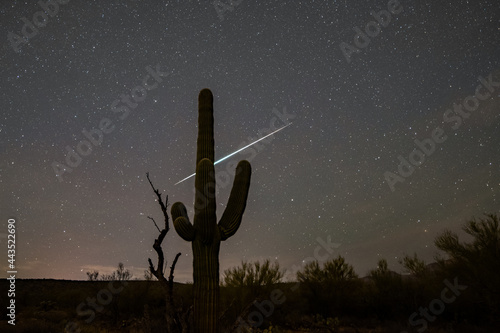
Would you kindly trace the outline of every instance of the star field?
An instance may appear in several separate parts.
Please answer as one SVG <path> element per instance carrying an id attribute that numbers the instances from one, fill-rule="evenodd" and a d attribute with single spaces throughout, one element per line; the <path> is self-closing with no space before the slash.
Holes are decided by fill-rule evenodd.
<path id="1" fill-rule="evenodd" d="M 390 269 L 401 271 L 397 258 L 415 252 L 429 263 L 437 252 L 432 242 L 445 227 L 458 232 L 467 219 L 499 211 L 500 179 L 500 85 L 500 47 L 499 9 L 497 1 L 399 1 L 400 9 L 364 47 L 356 47 L 356 27 L 363 31 L 368 22 L 376 20 L 370 12 L 388 10 L 388 1 L 269 1 L 264 4 L 246 0 L 219 14 L 211 1 L 156 1 L 146 4 L 133 0 L 121 0 L 110 3 L 95 1 L 59 3 L 57 10 L 28 42 L 10 42 L 9 32 L 22 37 L 23 17 L 33 23 L 33 15 L 42 9 L 36 1 L 3 1 L 0 5 L 1 32 L 4 37 L 1 48 L 0 187 L 3 236 L 9 216 L 17 219 L 17 264 L 20 278 L 86 279 L 85 272 L 95 269 L 107 274 L 121 262 L 141 279 L 149 257 L 156 260 L 152 245 L 158 232 L 147 216 L 162 221 L 161 210 L 145 176 L 148 171 L 155 186 L 168 195 L 170 205 L 179 200 L 192 207 L 194 178 L 173 185 L 194 172 L 197 129 L 197 92 L 209 87 L 214 95 L 216 160 L 265 135 L 270 127 L 292 126 L 215 166 L 221 176 L 242 159 L 250 159 L 253 171 L 247 207 L 239 231 L 221 246 L 221 271 L 245 260 L 276 259 L 284 269 L 312 256 L 319 237 L 341 244 L 333 255 L 343 255 L 362 276 L 382 258 L 387 258 Z M 407 160 L 416 146 L 414 141 L 429 139 L 437 126 L 448 139 L 435 145 L 435 150 L 391 191 L 384 173 L 398 173 L 399 155 Z M 163 244 L 168 266 L 177 252 L 183 252 L 176 269 L 177 281 L 192 281 L 192 247 L 171 229 Z M 460 116 L 461 124 L 455 130 L 443 115 L 470 96 L 492 74 L 491 90 L 483 84 L 479 92 L 489 94 L 469 116 Z M 87 154 L 73 168 L 67 164 L 67 147 L 75 150 L 94 128 L 102 132 L 101 143 L 79 148 Z M 219 218 L 224 210 L 231 187 L 220 182 L 217 197 Z M 340 43 L 356 48 L 347 60 Z M 54 170 L 54 163 L 67 168 Z M 1 266 L 5 276 L 6 259 Z"/>

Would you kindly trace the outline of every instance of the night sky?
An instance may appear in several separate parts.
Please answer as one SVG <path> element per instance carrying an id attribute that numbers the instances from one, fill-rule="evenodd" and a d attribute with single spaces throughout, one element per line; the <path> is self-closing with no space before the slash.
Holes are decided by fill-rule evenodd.
<path id="1" fill-rule="evenodd" d="M 49 8 L 46 23 L 36 1 L 4 1 L 0 3 L 1 49 L 0 187 L 0 241 L 4 250 L 0 276 L 5 277 L 7 269 L 6 242 L 7 218 L 16 218 L 18 278 L 86 279 L 86 271 L 111 272 L 121 262 L 141 279 L 149 257 L 157 261 L 152 245 L 159 233 L 147 215 L 162 223 L 162 213 L 145 175 L 148 171 L 155 186 L 169 196 L 170 205 L 179 200 L 192 208 L 194 178 L 175 184 L 195 171 L 198 92 L 209 87 L 214 95 L 216 160 L 278 128 L 293 123 L 283 130 L 215 166 L 221 177 L 241 159 L 250 159 L 253 171 L 247 207 L 239 231 L 220 246 L 221 272 L 246 260 L 278 260 L 282 268 L 290 268 L 314 254 L 318 237 L 340 245 L 331 256 L 343 255 L 361 277 L 385 257 L 391 270 L 402 272 L 398 258 L 415 252 L 429 264 L 438 252 L 432 242 L 446 228 L 457 232 L 469 218 L 500 212 L 500 47 L 500 12 L 497 0 L 473 1 L 369 1 L 238 1 L 215 8 L 212 1 L 139 1 L 129 0 L 70 2 Z M 169 266 L 176 252 L 182 252 L 176 271 L 177 281 L 192 281 L 192 245 L 182 240 L 172 228 L 163 242 Z M 220 185 L 218 193 L 218 217 L 223 211 L 232 185 Z M 80 160 L 66 161 L 67 149 L 84 152 Z M 416 152 L 416 140 L 427 143 L 428 155 Z M 33 14 L 41 27 L 25 28 L 28 39 L 23 41 L 23 26 L 33 23 Z M 398 176 L 398 163 L 411 159 L 417 165 L 403 168 Z M 370 11 L 381 12 L 379 27 Z"/>

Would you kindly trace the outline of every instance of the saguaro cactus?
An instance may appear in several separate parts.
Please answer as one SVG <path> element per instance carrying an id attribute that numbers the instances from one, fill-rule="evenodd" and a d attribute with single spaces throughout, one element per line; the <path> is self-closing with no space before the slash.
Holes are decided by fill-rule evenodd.
<path id="1" fill-rule="evenodd" d="M 219 222 L 217 224 L 216 209 L 216 184 L 214 168 L 213 95 L 209 89 L 204 89 L 200 91 L 198 100 L 199 106 L 197 151 L 196 164 L 194 215 L 194 224 L 190 223 L 185 206 L 180 202 L 176 202 L 171 209 L 171 213 L 176 231 L 184 240 L 192 242 L 193 257 L 194 301 L 194 324 L 195 332 L 214 333 L 219 331 L 218 319 L 219 313 L 219 255 L 220 243 L 235 234 L 240 225 L 246 205 L 251 175 L 251 167 L 249 162 L 245 160 L 240 161 L 237 166 L 235 177 L 227 206 Z"/>

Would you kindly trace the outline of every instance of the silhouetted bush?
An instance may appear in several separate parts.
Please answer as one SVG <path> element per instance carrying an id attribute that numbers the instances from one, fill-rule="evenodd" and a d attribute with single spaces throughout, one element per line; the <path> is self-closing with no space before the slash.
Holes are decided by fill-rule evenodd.
<path id="1" fill-rule="evenodd" d="M 370 312 L 376 315 L 379 319 L 384 320 L 396 317 L 394 316 L 404 314 L 405 294 L 401 275 L 388 269 L 388 265 L 386 259 L 380 259 L 377 264 L 377 269 L 371 270 L 368 276 L 365 280 L 366 284 L 366 298 L 369 305 Z M 396 304 L 399 306 L 394 306 Z"/>
<path id="2" fill-rule="evenodd" d="M 242 262 L 241 266 L 228 269 L 223 272 L 221 295 L 221 307 L 224 311 L 223 326 L 231 326 L 239 315 L 246 315 L 245 310 L 249 310 L 255 300 L 265 299 L 269 297 L 271 290 L 275 288 L 276 284 L 281 282 L 285 270 L 281 270 L 278 262 L 271 264 L 270 260 L 266 259 L 263 263 L 257 261 L 252 263 Z"/>
<path id="3" fill-rule="evenodd" d="M 318 314 L 325 318 L 338 316 L 340 314 L 344 314 L 358 311 L 361 305 L 362 300 L 361 295 L 362 287 L 362 283 L 358 278 L 353 268 L 350 264 L 346 263 L 343 257 L 339 256 L 326 262 L 321 266 L 315 261 L 307 263 L 302 271 L 297 272 L 297 278 L 300 283 L 300 292 L 303 297 L 308 300 L 309 308 L 307 314 Z"/>
<path id="4" fill-rule="evenodd" d="M 463 291 L 466 297 L 462 297 L 462 300 L 468 297 L 475 306 L 490 315 L 490 319 L 498 322 L 500 314 L 500 230 L 499 219 L 496 214 L 488 214 L 486 217 L 477 221 L 474 219 L 469 221 L 463 226 L 462 230 L 473 238 L 471 243 L 460 242 L 457 234 L 450 231 L 446 230 L 436 238 L 435 244 L 438 248 L 446 253 L 448 260 L 440 259 L 439 261 L 450 277 L 457 276 L 462 284 L 468 285 L 468 290 Z"/>
<path id="5" fill-rule="evenodd" d="M 240 287 L 259 288 L 259 287 L 272 285 L 281 282 L 285 271 L 280 270 L 278 261 L 271 265 L 270 260 L 266 259 L 263 264 L 257 261 L 252 263 L 242 262 L 241 266 L 225 270 L 223 276 L 223 285 L 229 287 Z"/>
<path id="6" fill-rule="evenodd" d="M 398 262 L 405 268 L 406 272 L 416 276 L 420 276 L 424 274 L 425 274 L 426 269 L 426 265 L 424 261 L 419 259 L 416 253 L 415 252 L 413 257 L 406 255 L 401 259 Z"/>

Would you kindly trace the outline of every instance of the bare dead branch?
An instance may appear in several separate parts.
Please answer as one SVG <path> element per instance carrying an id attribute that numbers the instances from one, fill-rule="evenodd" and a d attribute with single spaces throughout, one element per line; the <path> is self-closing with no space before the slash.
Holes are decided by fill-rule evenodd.
<path id="1" fill-rule="evenodd" d="M 150 272 L 162 283 L 160 284 L 166 288 L 166 302 L 168 305 L 166 314 L 168 331 L 176 332 L 180 330 L 181 326 L 179 315 L 174 304 L 173 289 L 174 272 L 176 264 L 181 254 L 182 253 L 177 254 L 170 268 L 170 274 L 167 281 L 165 277 L 166 265 L 163 251 L 161 246 L 164 239 L 169 230 L 169 218 L 167 210 L 168 204 L 168 197 L 167 195 L 164 203 L 161 197 L 161 194 L 157 188 L 155 188 L 147 172 L 146 175 L 151 187 L 156 195 L 164 216 L 165 226 L 161 231 L 153 217 L 147 216 L 154 224 L 160 233 L 157 239 L 154 240 L 153 249 L 157 252 L 158 260 L 156 270 L 151 259 L 148 257 L 149 268 Z"/>
<path id="2" fill-rule="evenodd" d="M 156 251 L 158 258 L 157 270 L 156 268 L 155 270 L 151 260 L 152 259 L 148 259 L 148 260 L 150 264 L 150 270 L 153 275 L 160 281 L 166 282 L 166 280 L 164 274 L 164 256 L 161 244 L 166 235 L 168 231 L 167 229 L 163 229 L 160 233 L 159 237 L 154 241 L 153 248 Z"/>
<path id="3" fill-rule="evenodd" d="M 169 227 L 169 218 L 167 210 L 168 204 L 168 194 L 165 199 L 165 204 L 161 198 L 161 194 L 158 189 L 155 188 L 149 177 L 149 172 L 147 172 L 146 174 L 149 182 L 152 188 L 158 199 L 159 204 L 163 213 L 165 222 L 165 228 L 168 233 Z"/>
<path id="4" fill-rule="evenodd" d="M 175 258 L 170 268 L 170 273 L 168 281 L 170 285 L 170 287 L 173 287 L 174 275 L 175 266 L 181 254 L 179 251 L 175 257 Z"/>
<path id="5" fill-rule="evenodd" d="M 151 219 L 156 227 L 161 234 L 161 231 L 155 221 L 154 218 L 153 218 L 149 216 L 146 217 L 150 219 Z"/>

